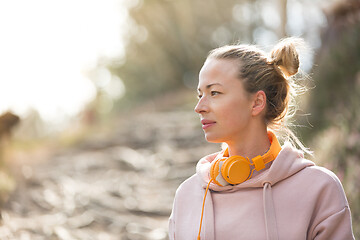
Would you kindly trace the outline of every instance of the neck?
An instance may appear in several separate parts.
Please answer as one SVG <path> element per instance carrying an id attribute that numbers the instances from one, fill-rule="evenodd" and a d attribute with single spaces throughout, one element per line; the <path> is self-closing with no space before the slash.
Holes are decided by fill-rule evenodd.
<path id="1" fill-rule="evenodd" d="M 254 130 L 256 131 L 248 131 L 241 136 L 237 140 L 233 141 L 226 142 L 228 146 L 229 152 L 229 156 L 239 155 L 251 159 L 259 155 L 262 155 L 266 153 L 269 149 L 271 144 L 269 140 L 266 127 L 265 128 Z"/>

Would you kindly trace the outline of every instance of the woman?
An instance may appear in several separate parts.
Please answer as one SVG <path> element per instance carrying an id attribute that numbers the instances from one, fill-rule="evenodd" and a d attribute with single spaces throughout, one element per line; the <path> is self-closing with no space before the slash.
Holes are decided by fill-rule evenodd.
<path id="1" fill-rule="evenodd" d="M 183 240 L 200 239 L 210 240 L 235 239 L 255 240 L 272 239 L 354 239 L 352 231 L 350 209 L 340 181 L 332 172 L 305 159 L 303 154 L 306 150 L 286 126 L 284 120 L 289 118 L 289 104 L 295 89 L 291 77 L 298 72 L 299 60 L 295 46 L 299 39 L 288 38 L 277 44 L 268 58 L 265 53 L 253 46 L 244 45 L 224 46 L 210 52 L 200 72 L 198 88 L 199 100 L 194 111 L 200 115 L 203 130 L 207 141 L 217 143 L 223 143 L 226 147 L 223 151 L 206 156 L 198 162 L 195 175 L 183 182 L 176 192 L 173 209 L 169 222 L 169 239 Z M 274 133 L 270 129 L 282 129 L 298 143 L 303 151 L 297 149 L 288 142 L 281 147 Z"/>

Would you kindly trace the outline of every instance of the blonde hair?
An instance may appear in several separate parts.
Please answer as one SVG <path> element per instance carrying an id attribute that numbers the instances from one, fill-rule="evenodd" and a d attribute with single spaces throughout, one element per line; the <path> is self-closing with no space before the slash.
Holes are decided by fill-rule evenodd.
<path id="1" fill-rule="evenodd" d="M 285 133 L 290 141 L 295 142 L 305 153 L 312 154 L 301 142 L 289 128 L 289 121 L 296 111 L 295 96 L 306 89 L 294 83 L 293 77 L 299 70 L 300 62 L 297 47 L 305 44 L 303 40 L 298 38 L 285 38 L 278 43 L 272 50 L 269 55 L 255 46 L 242 44 L 236 45 L 229 45 L 214 49 L 209 54 L 207 58 L 226 59 L 238 61 L 238 78 L 242 80 L 245 88 L 248 93 L 255 93 L 261 90 L 265 92 L 267 101 L 266 105 L 265 120 L 267 126 L 273 130 L 279 132 L 279 130 Z"/>

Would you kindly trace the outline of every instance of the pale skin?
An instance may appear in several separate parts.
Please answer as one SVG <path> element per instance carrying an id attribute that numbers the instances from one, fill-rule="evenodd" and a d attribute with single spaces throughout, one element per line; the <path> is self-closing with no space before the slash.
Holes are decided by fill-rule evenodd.
<path id="1" fill-rule="evenodd" d="M 195 108 L 195 112 L 197 112 L 201 118 L 206 140 L 210 142 L 218 143 L 225 142 L 228 146 L 230 156 L 237 155 L 252 158 L 265 153 L 270 148 L 270 143 L 267 133 L 267 127 L 264 119 L 266 108 L 266 96 L 263 90 L 255 93 L 249 93 L 245 90 L 241 79 L 237 77 L 239 64 L 234 60 L 216 59 L 207 59 L 204 64 L 200 72 L 198 88 L 199 100 Z"/>

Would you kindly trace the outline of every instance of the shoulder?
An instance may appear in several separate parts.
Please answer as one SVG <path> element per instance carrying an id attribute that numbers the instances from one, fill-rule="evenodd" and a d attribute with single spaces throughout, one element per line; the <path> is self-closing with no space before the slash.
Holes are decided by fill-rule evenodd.
<path id="1" fill-rule="evenodd" d="M 326 168 L 318 166 L 309 166 L 302 171 L 305 176 L 306 181 L 309 185 L 309 188 L 313 190 L 318 192 L 319 195 L 322 199 L 327 200 L 337 201 L 341 205 L 348 206 L 348 204 L 344 190 L 340 180 L 333 172 Z"/>
<path id="2" fill-rule="evenodd" d="M 200 177 L 196 174 L 194 174 L 183 182 L 177 189 L 175 194 L 174 203 L 174 208 L 178 208 L 182 209 L 185 205 L 186 208 L 190 208 L 190 206 L 193 206 L 195 202 L 201 201 L 203 197 L 204 190 L 200 182 Z"/>
<path id="3" fill-rule="evenodd" d="M 196 174 L 193 175 L 185 180 L 185 181 L 181 183 L 179 187 L 178 187 L 176 191 L 176 195 L 178 195 L 186 193 L 193 190 L 201 188 L 201 185 L 199 181 L 199 176 Z"/>
<path id="4" fill-rule="evenodd" d="M 175 201 L 179 202 L 179 201 L 183 202 L 194 201 L 197 199 L 202 199 L 205 191 L 202 184 L 202 180 L 200 176 L 198 174 L 194 174 L 183 182 L 183 184 L 182 182 L 178 188 L 177 188 L 175 196 Z"/>
<path id="5" fill-rule="evenodd" d="M 307 193 L 308 193 L 314 197 L 314 206 L 311 208 L 313 212 L 312 215 L 313 216 L 312 223 L 313 223 L 309 229 L 309 231 L 313 237 L 310 239 L 353 239 L 351 225 L 351 216 L 347 199 L 341 182 L 335 173 L 323 167 L 315 166 L 311 166 L 303 170 L 308 174 L 310 182 Z"/>
<path id="6" fill-rule="evenodd" d="M 342 190 L 342 186 L 340 181 L 336 174 L 334 173 L 330 170 L 324 167 L 313 165 L 315 166 L 310 166 L 304 169 L 305 173 L 306 173 L 314 178 L 314 180 L 315 180 L 328 183 L 329 184 L 334 185 L 334 187 L 341 188 Z"/>

